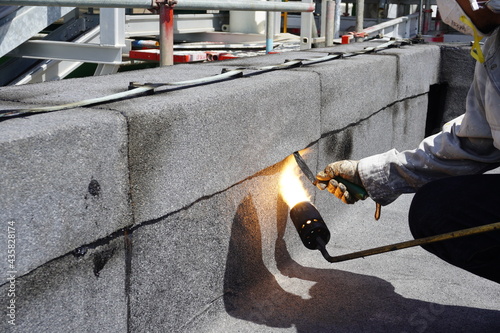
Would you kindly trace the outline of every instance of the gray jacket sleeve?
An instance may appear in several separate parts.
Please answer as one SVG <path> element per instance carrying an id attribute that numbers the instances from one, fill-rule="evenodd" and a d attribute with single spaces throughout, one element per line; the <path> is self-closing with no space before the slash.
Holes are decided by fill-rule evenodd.
<path id="1" fill-rule="evenodd" d="M 373 200 L 383 205 L 387 205 L 404 193 L 412 193 L 428 182 L 445 177 L 481 173 L 494 168 L 500 165 L 500 36 L 497 29 L 496 33 L 489 38 L 483 51 L 486 58 L 485 64 L 476 64 L 475 76 L 467 97 L 466 110 L 465 114 L 453 120 L 445 125 L 440 133 L 424 139 L 417 149 L 400 152 L 394 149 L 387 152 L 362 159 L 359 164 L 358 168 L 362 182 Z"/>

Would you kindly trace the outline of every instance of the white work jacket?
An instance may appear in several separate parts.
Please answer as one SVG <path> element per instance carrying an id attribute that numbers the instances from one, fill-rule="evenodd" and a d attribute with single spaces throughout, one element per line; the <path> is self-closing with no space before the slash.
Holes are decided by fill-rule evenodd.
<path id="1" fill-rule="evenodd" d="M 440 133 L 426 138 L 422 141 L 417 149 L 399 152 L 394 149 L 384 153 L 361 159 L 358 168 L 362 183 L 373 200 L 383 205 L 389 204 L 403 193 L 413 193 L 426 183 L 444 177 L 483 173 L 500 165 L 500 27 L 486 40 L 483 50 L 485 62 L 476 64 L 473 82 L 467 96 L 464 114 L 444 125 Z"/>

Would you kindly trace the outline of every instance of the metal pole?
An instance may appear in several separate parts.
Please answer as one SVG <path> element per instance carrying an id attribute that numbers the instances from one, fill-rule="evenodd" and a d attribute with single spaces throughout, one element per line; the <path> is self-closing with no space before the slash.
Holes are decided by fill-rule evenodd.
<path id="1" fill-rule="evenodd" d="M 423 0 L 420 0 L 419 5 L 419 13 L 418 30 L 418 35 L 420 36 L 422 35 L 423 25 Z"/>
<path id="2" fill-rule="evenodd" d="M 125 47 L 125 9 L 121 8 L 101 8 L 99 17 L 100 23 L 100 45 L 114 46 L 118 55 L 116 56 L 121 58 L 122 48 Z M 106 64 L 100 63 L 97 67 L 94 73 L 94 76 L 117 73 L 119 66 L 114 64 Z"/>
<path id="3" fill-rule="evenodd" d="M 356 27 L 355 29 L 357 33 L 362 32 L 364 23 L 364 0 L 356 0 Z M 362 38 L 358 38 L 357 41 L 363 40 L 362 39 Z"/>
<path id="4" fill-rule="evenodd" d="M 173 11 L 173 7 L 165 3 L 159 3 L 160 31 L 160 67 L 169 66 L 174 64 L 173 56 L 174 26 Z"/>
<path id="5" fill-rule="evenodd" d="M 199 9 L 228 10 L 251 11 L 262 11 L 293 12 L 313 12 L 315 8 L 314 4 L 308 4 L 297 2 L 251 1 L 232 0 L 228 1 L 215 0 L 211 1 L 203 0 L 178 0 L 178 4 L 175 8 L 182 9 Z"/>
<path id="6" fill-rule="evenodd" d="M 286 33 L 287 33 L 288 18 L 288 14 L 289 13 L 285 12 L 283 14 L 283 31 L 281 32 Z M 287 1 L 289 0 L 285 0 Z"/>
<path id="7" fill-rule="evenodd" d="M 327 6 L 326 2 L 331 0 L 321 0 L 321 6 L 320 25 L 320 36 L 322 37 L 326 37 L 326 21 L 327 17 L 326 16 Z"/>
<path id="8" fill-rule="evenodd" d="M 379 24 L 368 27 L 361 31 L 367 34 L 373 34 L 373 33 L 384 29 L 393 26 L 403 23 L 407 23 L 411 20 L 417 17 L 418 13 L 414 13 L 407 16 L 404 16 L 389 20 Z"/>
<path id="9" fill-rule="evenodd" d="M 334 28 L 334 38 L 339 38 L 340 25 L 341 11 L 341 0 L 335 0 L 335 9 Z"/>
<path id="10" fill-rule="evenodd" d="M 302 50 L 307 49 L 311 49 L 312 45 L 312 32 L 313 22 L 314 18 L 312 13 L 301 13 L 301 20 L 300 22 L 301 26 L 300 30 L 301 36 L 301 40 L 300 49 Z M 313 0 L 302 0 L 302 4 L 309 4 L 313 6 L 313 10 L 315 5 Z"/>
<path id="11" fill-rule="evenodd" d="M 266 14 L 266 53 L 268 53 L 272 52 L 273 48 L 274 32 L 274 15 L 276 15 L 272 12 L 268 11 Z M 270 1 L 275 1 L 273 0 L 267 0 Z"/>
<path id="12" fill-rule="evenodd" d="M 335 1 L 330 0 L 326 0 L 326 14 L 325 35 L 324 33 L 325 39 L 325 46 L 333 46 L 334 26 L 335 21 L 334 23 L 336 5 Z"/>
<path id="13" fill-rule="evenodd" d="M 430 25 L 432 17 L 432 12 L 430 2 L 430 0 L 426 0 L 425 8 L 424 12 L 423 23 L 423 27 L 422 34 L 425 35 L 427 34 L 430 28 Z"/>

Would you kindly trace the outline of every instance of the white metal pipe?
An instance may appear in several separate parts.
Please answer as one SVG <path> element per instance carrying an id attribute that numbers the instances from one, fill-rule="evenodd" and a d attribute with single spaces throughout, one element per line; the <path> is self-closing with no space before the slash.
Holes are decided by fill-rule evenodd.
<path id="1" fill-rule="evenodd" d="M 272 52 L 273 48 L 274 36 L 274 13 L 270 12 L 267 12 L 266 15 L 266 53 L 268 53 Z M 274 2 L 274 0 L 266 0 L 269 2 Z"/>
<path id="2" fill-rule="evenodd" d="M 152 0 L 87 0 L 89 1 L 83 0 L 0 0 L 0 5 L 32 6 L 38 6 L 77 7 L 85 7 L 108 8 L 152 8 Z"/>
<path id="3" fill-rule="evenodd" d="M 301 18 L 300 22 L 301 26 L 300 28 L 301 34 L 301 41 L 300 48 L 301 50 L 308 49 L 312 48 L 312 32 L 313 22 L 314 18 L 312 13 L 301 13 Z M 302 3 L 306 3 L 312 5 L 314 8 L 315 3 L 311 0 L 302 0 Z"/>
<path id="4" fill-rule="evenodd" d="M 418 12 L 407 16 L 400 17 L 386 21 L 376 25 L 363 29 L 362 31 L 368 34 L 372 34 L 376 32 L 395 25 L 402 23 L 419 16 Z"/>
<path id="5" fill-rule="evenodd" d="M 336 4 L 334 0 L 327 0 L 326 3 L 326 9 L 325 32 L 323 33 L 325 37 L 325 46 L 332 46 L 333 44 L 334 34 L 335 12 Z"/>
<path id="6" fill-rule="evenodd" d="M 99 23 L 101 28 L 100 37 L 100 44 L 105 45 L 110 45 L 118 47 L 125 47 L 125 9 L 111 8 L 105 8 L 100 11 L 99 19 Z"/>
<path id="7" fill-rule="evenodd" d="M 256 11 L 298 12 L 314 12 L 314 4 L 298 2 L 278 2 L 256 1 L 244 1 L 240 0 L 234 1 L 226 1 L 216 0 L 212 1 L 206 0 L 177 0 L 176 9 L 221 10 Z M 148 8 L 157 7 L 156 0 L 0 0 L 0 5 L 19 6 L 49 6 L 72 7 L 119 8 Z"/>
<path id="8" fill-rule="evenodd" d="M 355 29 L 358 33 L 362 31 L 364 26 L 364 0 L 357 0 L 356 3 L 356 27 Z M 362 41 L 362 38 L 358 38 L 357 41 Z"/>
<path id="9" fill-rule="evenodd" d="M 335 0 L 335 9 L 334 28 L 334 38 L 339 38 L 340 36 L 339 37 L 341 14 L 341 0 Z"/>
<path id="10" fill-rule="evenodd" d="M 175 8 L 180 9 L 228 10 L 249 11 L 266 11 L 289 12 L 313 12 L 315 8 L 314 4 L 311 4 L 299 2 L 285 2 L 263 1 L 244 1 L 238 0 L 226 1 L 216 0 L 212 1 L 208 0 L 179 0 Z"/>
<path id="11" fill-rule="evenodd" d="M 274 13 L 270 12 L 267 12 L 266 17 L 266 53 L 268 53 L 272 52 L 273 48 L 274 38 Z M 269 0 L 267 1 L 271 1 L 273 0 Z"/>

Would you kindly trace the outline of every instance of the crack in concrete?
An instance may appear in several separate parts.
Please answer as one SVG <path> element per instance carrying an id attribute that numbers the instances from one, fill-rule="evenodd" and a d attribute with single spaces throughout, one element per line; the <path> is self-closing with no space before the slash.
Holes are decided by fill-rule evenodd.
<path id="1" fill-rule="evenodd" d="M 308 148 L 316 144 L 321 140 L 329 136 L 337 134 L 351 127 L 356 126 L 373 117 L 378 114 L 395 105 L 409 100 L 423 96 L 428 95 L 429 92 L 426 92 L 410 96 L 393 102 L 370 114 L 370 115 L 348 124 L 341 128 L 329 131 L 321 134 L 319 138 L 309 143 L 305 148 Z"/>
<path id="2" fill-rule="evenodd" d="M 212 307 L 215 302 L 224 297 L 227 293 L 227 292 L 220 295 L 214 299 L 212 300 L 207 304 L 198 312 L 194 315 L 186 322 L 181 326 L 179 330 L 181 331 L 183 330 L 189 325 L 194 322 L 197 318 L 201 316 L 205 313 Z"/>
<path id="3" fill-rule="evenodd" d="M 167 218 L 187 210 L 201 201 L 208 200 L 237 186 L 245 182 L 260 176 L 264 174 L 264 171 L 260 171 L 226 188 L 208 195 L 203 196 L 192 202 L 176 210 L 154 219 L 148 220 L 135 225 L 131 225 L 120 229 L 104 237 L 78 247 L 73 250 L 49 260 L 43 264 L 16 278 L 19 279 L 28 277 L 36 271 L 44 266 L 67 256 L 82 257 L 86 255 L 89 250 L 93 250 L 101 246 L 107 245 L 112 241 L 120 237 L 129 238 L 124 242 L 129 242 L 131 243 L 125 246 L 126 254 L 129 253 L 131 256 L 132 247 L 132 239 L 133 232 L 143 227 L 158 223 Z M 131 265 L 131 257 L 129 259 L 125 258 L 126 272 L 132 268 L 127 265 Z M 7 281 L 0 285 L 0 287 L 8 283 Z M 127 246 L 129 246 L 129 252 L 127 252 Z"/>
<path id="4" fill-rule="evenodd" d="M 132 236 L 126 229 L 124 232 L 124 263 L 125 267 L 124 280 L 124 288 L 126 307 L 126 328 L 127 332 L 131 332 L 131 322 L 130 299 L 131 276 L 132 270 Z M 130 122 L 128 117 L 124 113 L 119 111 L 125 120 L 127 137 L 127 161 L 126 161 L 128 177 L 128 191 L 127 196 L 131 214 L 132 224 L 133 225 L 135 221 L 135 214 L 133 213 L 132 198 L 132 193 L 131 186 L 132 182 L 130 168 L 130 157 L 131 153 L 130 148 Z"/>

